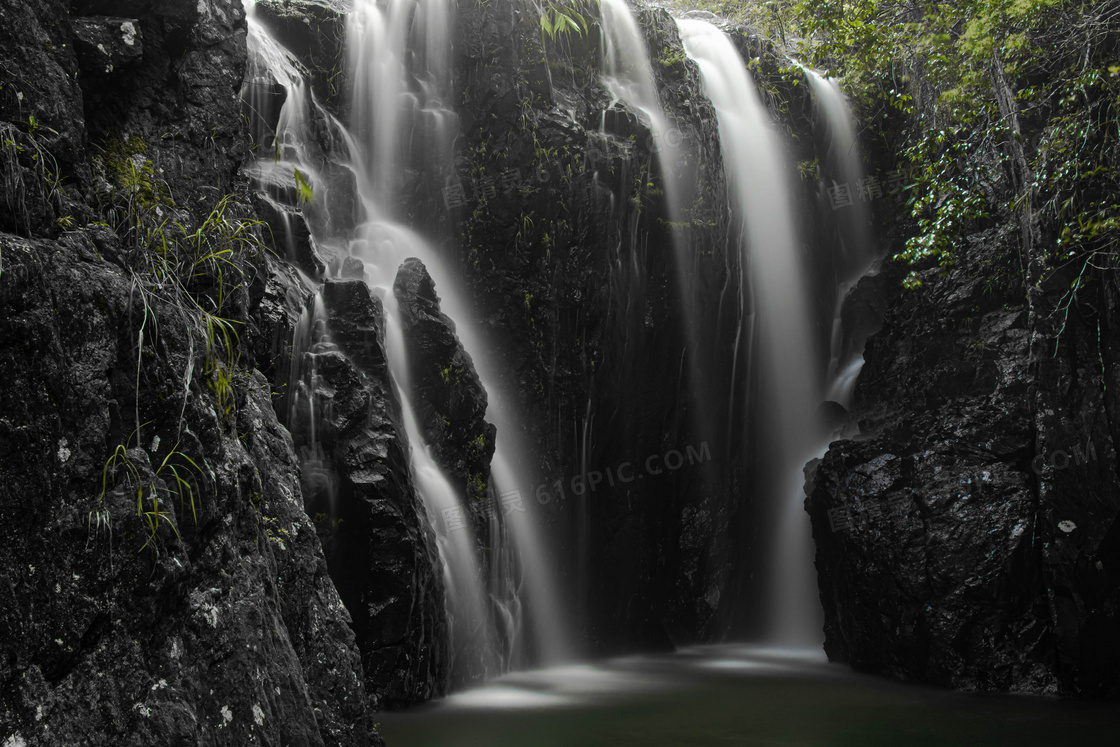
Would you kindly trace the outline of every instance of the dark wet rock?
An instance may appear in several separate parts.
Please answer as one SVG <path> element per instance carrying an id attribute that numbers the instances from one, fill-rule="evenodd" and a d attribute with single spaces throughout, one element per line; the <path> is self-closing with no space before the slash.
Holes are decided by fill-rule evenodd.
<path id="1" fill-rule="evenodd" d="M 269 383 L 253 364 L 275 376 L 306 296 L 293 273 L 252 250 L 237 258 L 239 283 L 219 293 L 209 272 L 191 274 L 180 296 L 145 263 L 134 238 L 139 227 L 179 221 L 194 230 L 232 186 L 247 148 L 237 94 L 245 61 L 244 18 L 238 1 L 32 2 L 0 3 L 0 128 L 20 148 L 0 205 L 0 374 L 6 383 L 0 396 L 0 566 L 9 602 L 0 606 L 0 734 L 12 742 L 50 746 L 184 744 L 376 745 L 359 648 L 304 506 L 293 442 L 274 414 Z M 142 51 L 105 46 L 111 59 L 126 61 L 101 80 L 85 69 L 96 32 L 124 28 L 104 15 L 137 20 Z M 193 304 L 217 309 L 237 332 L 224 356 L 208 349 L 216 343 Z M 236 196 L 223 216 L 254 232 L 253 215 Z"/>
<path id="2" fill-rule="evenodd" d="M 314 528 L 304 513 L 292 442 L 273 414 L 267 381 L 257 372 L 238 380 L 236 423 L 223 422 L 215 395 L 198 377 L 184 385 L 184 370 L 204 370 L 203 352 L 187 343 L 192 332 L 177 309 L 152 296 L 146 312 L 129 303 L 132 285 L 122 270 L 99 258 L 91 235 L 73 231 L 54 241 L 0 236 L 6 270 L 0 278 L 0 432 L 0 556 L 10 600 L 0 607 L 0 731 L 38 745 L 247 744 L 380 745 L 369 719 L 359 656 L 346 612 L 329 578 Z M 160 320 L 159 343 L 140 347 L 138 334 L 145 314 Z M 142 489 L 147 517 L 137 513 L 137 491 Z"/>
<path id="3" fill-rule="evenodd" d="M 287 425 L 291 389 L 296 383 L 289 380 L 292 372 L 292 348 L 294 333 L 303 310 L 307 305 L 312 293 L 299 275 L 292 267 L 269 258 L 259 298 L 251 299 L 250 314 L 254 327 L 249 338 L 252 346 L 253 365 L 273 384 L 274 400 L 278 416 Z"/>
<path id="4" fill-rule="evenodd" d="M 273 240 L 288 263 L 298 268 L 310 278 L 316 280 L 322 278 L 327 270 L 327 264 L 316 248 L 307 221 L 302 213 L 270 200 L 260 199 L 258 203 L 258 211 L 270 230 Z"/>
<path id="5" fill-rule="evenodd" d="M 457 490 L 481 518 L 486 501 L 491 458 L 494 452 L 496 428 L 485 420 L 488 399 L 469 354 L 465 351 L 456 335 L 454 322 L 440 310 L 440 302 L 433 280 L 420 260 L 411 257 L 403 263 L 398 271 L 393 288 L 400 312 L 402 332 L 407 352 L 409 375 L 418 421 L 435 459 Z M 476 526 L 484 529 L 489 523 L 478 519 Z"/>
<path id="6" fill-rule="evenodd" d="M 74 17 L 72 21 L 75 49 L 82 72 L 94 77 L 107 77 L 128 65 L 139 61 L 143 55 L 143 43 L 138 19 L 103 17 Z"/>
<path id="7" fill-rule="evenodd" d="M 365 266 L 362 261 L 353 256 L 349 256 L 344 258 L 341 265 L 340 275 L 344 278 L 365 280 L 366 276 Z"/>
<path id="8" fill-rule="evenodd" d="M 409 446 L 401 419 L 400 403 L 392 384 L 384 347 L 385 326 L 382 304 L 362 281 L 328 281 L 321 291 L 327 318 L 321 321 L 303 362 L 303 391 L 312 391 L 314 411 L 321 414 L 312 437 L 309 412 L 301 408 L 294 428 L 296 444 L 302 455 L 304 497 L 325 544 L 331 575 L 350 613 L 362 658 L 368 694 L 376 707 L 400 707 L 444 693 L 449 664 L 443 583 L 434 536 L 410 477 Z M 306 409 L 312 402 L 304 396 L 299 406 Z"/>
<path id="9" fill-rule="evenodd" d="M 352 6 L 351 0 L 260 0 L 256 5 L 257 16 L 282 44 L 304 63 L 310 73 L 312 87 L 321 100 L 337 110 L 341 105 L 344 77 L 346 15 Z"/>
<path id="10" fill-rule="evenodd" d="M 89 139 L 95 147 L 95 176 L 104 186 L 88 185 L 99 192 L 101 202 L 127 200 L 129 188 L 136 185 L 127 167 L 131 160 L 150 186 L 150 209 L 160 208 L 165 214 L 183 206 L 212 208 L 218 199 L 231 190 L 239 164 L 248 154 L 237 94 L 244 78 L 246 55 L 246 31 L 243 4 L 238 0 L 204 0 L 200 2 L 121 0 L 75 2 L 76 25 L 90 24 L 90 17 L 112 16 L 136 19 L 143 46 L 142 58 L 115 72 L 109 79 L 87 75 L 81 77 Z"/>
<path id="11" fill-rule="evenodd" d="M 111 16 L 129 18 L 145 17 L 158 20 L 160 28 L 168 32 L 184 32 L 189 30 L 214 3 L 209 0 L 205 0 L 201 3 L 181 2 L 177 0 L 72 0 L 69 5 L 74 16 Z"/>
<path id="12" fill-rule="evenodd" d="M 869 339 L 850 422 L 858 425 L 859 436 L 834 442 L 811 476 L 807 509 L 812 517 L 828 656 L 863 670 L 965 689 L 1096 695 L 1118 688 L 1120 565 L 1116 564 L 1120 489 L 1115 472 L 1115 433 L 1101 414 L 1113 407 L 1116 361 L 1096 353 L 1096 326 L 1073 320 L 1054 346 L 1056 329 L 1042 330 L 1027 309 L 990 269 L 988 257 L 1014 252 L 1008 237 L 993 230 L 970 238 L 971 254 L 949 272 L 927 271 L 920 291 L 904 291 L 898 286 L 903 270 L 893 261 L 884 266 L 887 293 L 883 329 Z M 1055 304 L 1063 287 L 1057 278 L 1041 301 Z M 1100 308 L 1115 308 L 1116 293 L 1101 289 Z"/>
<path id="13" fill-rule="evenodd" d="M 841 405 L 833 401 L 824 401 L 818 409 L 818 414 L 822 423 L 827 430 L 833 430 L 843 425 L 847 419 L 848 411 Z"/>
<path id="14" fill-rule="evenodd" d="M 71 172 L 83 157 L 86 144 L 82 94 L 78 84 L 78 63 L 71 43 L 71 29 L 62 0 L 3 0 L 0 4 L 0 120 L 0 169 L 5 174 L 0 183 L 0 230 L 29 235 L 57 231 L 56 219 L 68 208 L 70 200 L 66 192 L 58 188 L 57 177 Z"/>
<path id="15" fill-rule="evenodd" d="M 894 273 L 878 273 L 861 278 L 843 300 L 841 311 L 842 335 L 840 353 L 841 366 L 861 355 L 866 345 L 867 339 L 881 329 L 889 295 L 893 289 L 891 285 L 896 279 Z"/>

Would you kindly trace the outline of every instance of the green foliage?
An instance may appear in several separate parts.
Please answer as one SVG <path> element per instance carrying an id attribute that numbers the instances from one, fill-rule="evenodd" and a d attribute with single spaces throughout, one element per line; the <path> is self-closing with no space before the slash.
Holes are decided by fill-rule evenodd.
<path id="1" fill-rule="evenodd" d="M 173 201 L 170 188 L 159 178 L 142 139 L 111 139 L 102 145 L 95 160 L 109 184 L 100 196 L 99 211 L 120 239 L 120 250 L 114 259 L 130 276 L 129 316 L 135 326 L 135 430 L 127 442 L 141 441 L 142 384 L 145 378 L 160 381 L 164 365 L 172 363 L 159 339 L 167 328 L 185 335 L 187 351 L 174 373 L 181 399 L 178 428 L 181 434 L 191 390 L 203 385 L 212 393 L 215 414 L 223 427 L 230 431 L 236 422 L 237 387 L 245 295 L 264 248 L 260 235 L 263 224 L 252 217 L 241 196 L 225 195 L 200 220 Z M 178 441 L 155 467 L 156 480 L 142 479 L 146 473 L 131 460 L 127 443 L 116 448 L 103 469 L 102 502 L 109 487 L 124 478 L 136 493 L 137 512 L 148 535 L 144 547 L 156 548 L 155 539 L 165 523 L 179 534 L 164 501 L 177 495 L 183 512 L 188 508 L 197 523 L 200 494 L 196 477 L 203 473 L 196 461 L 180 450 Z M 110 529 L 108 511 L 100 505 L 90 516 L 90 524 Z M 203 380 L 195 378 L 199 367 Z"/>
<path id="2" fill-rule="evenodd" d="M 146 341 L 156 338 L 159 324 L 153 309 L 158 307 L 178 315 L 188 332 L 193 353 L 196 336 L 202 340 L 204 353 L 204 381 L 215 396 L 218 415 L 224 426 L 232 427 L 236 413 L 234 374 L 240 354 L 240 321 L 234 317 L 234 301 L 251 279 L 252 261 L 265 250 L 259 237 L 260 221 L 241 217 L 243 208 L 233 196 L 226 196 L 220 200 L 213 210 L 196 226 L 166 218 L 159 220 L 148 211 L 132 206 L 124 227 L 117 230 L 131 241 L 132 286 L 142 310 L 140 327 L 138 331 L 137 388 L 139 392 L 141 362 Z M 189 387 L 193 372 L 193 360 L 184 373 L 184 387 Z"/>
<path id="3" fill-rule="evenodd" d="M 114 137 L 107 139 L 99 148 L 99 155 L 94 158 L 95 162 L 101 165 L 116 191 L 115 197 L 129 206 L 134 204 L 143 209 L 151 209 L 156 206 L 171 206 L 171 201 L 165 187 L 156 176 L 152 162 L 147 157 L 147 145 L 141 137 L 133 136 L 126 140 Z"/>
<path id="4" fill-rule="evenodd" d="M 198 520 L 196 497 L 195 475 L 201 475 L 202 471 L 196 462 L 180 450 L 178 441 L 163 459 L 156 471 L 157 476 L 167 475 L 172 481 L 172 488 L 178 496 L 182 510 L 185 497 L 189 502 L 193 521 L 197 524 Z"/>
<path id="5" fill-rule="evenodd" d="M 472 472 L 469 476 L 468 483 L 468 491 L 481 501 L 486 499 L 487 485 L 481 474 Z"/>
<path id="6" fill-rule="evenodd" d="M 546 37 L 554 40 L 558 37 L 573 34 L 581 36 L 589 32 L 589 28 L 585 15 L 592 9 L 593 3 L 587 0 L 544 0 L 541 10 L 540 23 L 542 45 Z M 593 4 L 597 6 L 597 0 Z"/>
<path id="7" fill-rule="evenodd" d="M 158 555 L 157 540 L 161 526 L 166 523 L 178 538 L 179 533 L 169 512 L 161 504 L 161 496 L 178 495 L 182 510 L 189 499 L 193 521 L 198 524 L 196 497 L 198 490 L 195 476 L 203 474 L 196 462 L 180 450 L 178 441 L 168 452 L 154 473 L 142 469 L 133 459 L 127 443 L 118 445 L 103 467 L 102 486 L 97 509 L 90 514 L 91 527 L 95 516 L 98 527 L 109 527 L 110 513 L 104 502 L 111 488 L 123 479 L 136 497 L 136 513 L 144 528 L 146 539 L 140 550 L 150 547 Z M 134 431 L 128 442 L 138 435 L 138 431 Z M 145 478 L 145 471 L 154 477 Z"/>
<path id="8" fill-rule="evenodd" d="M 314 196 L 312 188 L 310 184 L 302 172 L 297 168 L 293 168 L 294 172 L 294 177 L 297 189 L 298 197 L 301 204 L 305 203 L 310 204 L 314 204 Z"/>
<path id="9" fill-rule="evenodd" d="M 843 84 L 863 119 L 879 128 L 893 115 L 905 122 L 898 144 L 916 178 L 907 191 L 915 232 L 900 256 L 915 262 L 932 258 L 951 263 L 961 232 L 988 218 L 1028 214 L 1041 221 L 1042 234 L 1058 236 L 1038 261 L 1049 268 L 1074 260 L 1104 271 L 1115 268 L 1115 248 L 1120 245 L 1120 109 L 1120 60 L 1115 57 L 1120 4 L 1114 0 L 968 0 L 952 3 L 918 0 L 788 0 L 770 4 L 783 25 L 801 37 L 794 53 L 814 66 L 843 76 Z M 985 187 L 1008 179 L 1017 183 L 1000 193 L 1000 204 L 989 204 L 993 190 Z M 1026 173 L 1030 182 L 1018 184 L 1020 173 Z"/>
<path id="10" fill-rule="evenodd" d="M 11 122 L 0 122 L 0 195 L 3 199 L 0 203 L 15 220 L 16 226 L 29 235 L 31 231 L 32 218 L 26 197 L 34 193 L 44 202 L 58 208 L 61 183 L 59 166 L 42 141 L 43 131 L 57 135 L 55 131 L 40 125 L 32 116 L 22 129 Z"/>
<path id="11" fill-rule="evenodd" d="M 460 367 L 452 365 L 449 366 L 441 370 L 440 373 L 441 380 L 446 384 L 460 385 L 462 383 L 461 376 L 465 370 Z"/>
<path id="12" fill-rule="evenodd" d="M 810 160 L 802 161 L 797 163 L 797 167 L 799 175 L 803 180 L 815 179 L 818 167 L 818 159 L 812 159 Z"/>

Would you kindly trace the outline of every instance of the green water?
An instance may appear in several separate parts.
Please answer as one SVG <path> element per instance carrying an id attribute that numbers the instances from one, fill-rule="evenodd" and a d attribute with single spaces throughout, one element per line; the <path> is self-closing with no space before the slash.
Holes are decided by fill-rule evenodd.
<path id="1" fill-rule="evenodd" d="M 559 747 L 591 745 L 781 745 L 847 747 L 887 746 L 921 747 L 973 745 L 1120 746 L 1120 704 L 1081 703 L 1029 697 L 967 695 L 928 687 L 903 685 L 852 672 L 842 665 L 827 665 L 815 655 L 788 656 L 786 652 L 744 647 L 711 647 L 663 657 L 644 657 L 510 675 L 479 689 L 404 712 L 380 715 L 381 730 L 389 747 Z"/>

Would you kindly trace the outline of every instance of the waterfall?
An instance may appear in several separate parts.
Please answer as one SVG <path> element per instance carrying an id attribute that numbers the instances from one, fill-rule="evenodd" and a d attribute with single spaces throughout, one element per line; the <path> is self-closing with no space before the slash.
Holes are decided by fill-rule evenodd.
<path id="1" fill-rule="evenodd" d="M 656 154 L 664 188 L 666 208 L 671 226 L 670 230 L 687 339 L 694 350 L 690 359 L 695 363 L 695 349 L 698 345 L 698 312 L 696 306 L 696 290 L 692 282 L 694 273 L 693 261 L 681 227 L 684 222 L 684 203 L 687 190 L 678 168 L 683 137 L 672 126 L 659 97 L 648 51 L 642 33 L 626 0 L 601 0 L 603 83 L 612 96 L 611 105 L 621 102 L 643 117 L 650 130 L 653 150 Z"/>
<path id="2" fill-rule="evenodd" d="M 849 408 L 856 380 L 863 364 L 862 348 L 866 337 L 846 346 L 840 317 L 845 296 L 858 280 L 869 272 L 876 259 L 873 243 L 870 236 L 869 186 L 864 179 L 853 115 L 836 81 L 826 77 L 807 67 L 800 65 L 813 92 L 824 134 L 826 156 L 822 171 L 825 176 L 825 189 L 846 190 L 852 197 L 850 206 L 834 211 L 838 231 L 839 249 L 834 259 L 838 284 L 835 311 L 833 319 L 826 399 Z"/>
<path id="3" fill-rule="evenodd" d="M 621 104 L 649 129 L 649 144 L 653 155 L 647 171 L 659 176 L 664 195 L 655 221 L 633 211 L 628 228 L 621 236 L 629 236 L 629 255 L 634 267 L 615 270 L 612 284 L 617 284 L 629 314 L 635 301 L 647 297 L 648 266 L 638 258 L 654 255 L 662 245 L 671 247 L 675 300 L 670 289 L 667 301 L 682 332 L 679 347 L 670 351 L 677 364 L 676 411 L 682 415 L 675 431 L 697 443 L 721 442 L 735 419 L 721 401 L 721 392 L 733 398 L 735 387 L 723 389 L 731 379 L 723 364 L 728 354 L 717 343 L 720 309 L 726 287 L 712 286 L 712 267 L 703 268 L 705 255 L 714 255 L 716 250 L 696 239 L 704 230 L 691 223 L 699 195 L 703 144 L 696 127 L 676 121 L 658 89 L 649 45 L 628 0 L 601 0 L 601 79 L 612 100 L 603 114 L 603 130 L 606 135 L 609 113 Z M 681 501 L 695 500 L 697 495 L 712 492 L 723 495 L 730 491 L 730 469 L 713 461 L 701 465 L 696 485 Z M 577 548 L 590 547 L 586 495 L 577 504 Z M 589 438 L 594 436 L 594 414 L 590 399 L 584 421 L 583 465 L 586 470 Z M 581 587 L 588 587 L 585 550 L 577 559 Z"/>
<path id="4" fill-rule="evenodd" d="M 821 610 L 817 600 L 810 522 L 803 509 L 803 465 L 813 455 L 820 431 L 816 409 L 820 400 L 805 279 L 794 222 L 789 175 L 791 169 L 775 127 L 738 52 L 723 32 L 703 20 L 678 20 L 687 53 L 698 65 L 706 94 L 716 110 L 725 165 L 735 199 L 738 219 L 742 221 L 741 249 L 756 302 L 758 338 L 756 354 L 761 366 L 760 411 L 753 414 L 763 421 L 768 439 L 758 464 L 770 477 L 762 481 L 765 502 L 771 513 L 775 534 L 771 536 L 768 639 L 776 643 L 815 644 L 821 640 Z"/>
<path id="5" fill-rule="evenodd" d="M 531 479 L 518 466 L 530 461 L 511 447 L 520 430 L 515 409 L 507 405 L 487 362 L 485 342 L 473 327 L 463 285 L 429 241 L 403 222 L 409 195 L 425 174 L 448 174 L 453 168 L 450 155 L 458 121 L 449 107 L 451 3 L 446 0 L 391 0 L 387 3 L 358 0 L 347 15 L 346 38 L 350 82 L 350 120 L 345 126 L 320 107 L 308 92 L 306 72 L 255 18 L 248 2 L 252 60 L 284 88 L 284 108 L 304 119 L 284 124 L 298 133 L 312 133 L 307 121 L 312 115 L 329 126 L 333 141 L 329 153 L 315 153 L 314 138 L 298 136 L 248 169 L 261 190 L 289 207 L 300 203 L 298 179 L 293 183 L 294 168 L 310 182 L 315 204 L 301 206 L 318 247 L 334 254 L 332 267 L 337 268 L 345 257 L 360 259 L 370 288 L 383 299 L 387 322 L 387 353 L 411 449 L 411 472 L 437 540 L 446 586 L 454 662 L 453 680 L 462 682 L 499 673 L 520 662 L 560 660 L 572 655 L 547 546 L 539 530 Z M 473 361 L 489 399 L 487 418 L 498 430 L 490 484 L 495 495 L 519 491 L 526 511 L 491 519 L 487 531 L 489 575 L 484 575 L 471 528 L 449 532 L 440 518 L 440 511 L 457 506 L 461 499 L 433 459 L 413 414 L 407 364 L 393 282 L 402 261 L 415 256 L 423 262 L 441 294 L 441 311 L 453 320 L 461 344 Z M 324 163 L 350 173 L 358 204 L 348 227 L 341 227 L 329 204 L 332 181 L 315 168 Z M 248 92 L 255 129 L 272 114 L 268 102 Z M 313 318 L 298 324 L 296 345 L 306 344 Z"/>
<path id="6" fill-rule="evenodd" d="M 428 521 L 436 530 L 439 553 L 442 563 L 454 649 L 457 657 L 465 656 L 468 660 L 453 668 L 463 678 L 467 676 L 487 679 L 506 670 L 510 652 L 503 651 L 497 628 L 491 619 L 491 604 L 508 613 L 507 607 L 500 595 L 488 594 L 486 580 L 482 576 L 475 550 L 476 536 L 470 525 L 451 531 L 439 521 L 447 510 L 462 507 L 457 493 L 433 457 L 416 420 L 408 394 L 411 390 L 398 305 L 391 284 L 396 274 L 392 272 L 387 284 L 374 286 L 384 300 L 387 323 L 387 353 L 401 403 L 405 427 L 412 449 L 411 470 L 416 487 L 423 499 Z M 384 283 L 387 278 L 371 276 L 371 283 Z"/>
<path id="7" fill-rule="evenodd" d="M 848 188 L 853 199 L 849 210 L 837 211 L 840 224 L 840 254 L 837 258 L 838 279 L 842 282 L 851 282 L 858 279 L 875 259 L 874 247 L 870 239 L 870 219 L 866 195 L 861 197 L 859 190 L 865 186 L 853 115 L 836 81 L 831 78 L 826 78 L 809 68 L 801 66 L 809 83 L 826 130 L 826 161 L 824 171 L 829 188 Z"/>

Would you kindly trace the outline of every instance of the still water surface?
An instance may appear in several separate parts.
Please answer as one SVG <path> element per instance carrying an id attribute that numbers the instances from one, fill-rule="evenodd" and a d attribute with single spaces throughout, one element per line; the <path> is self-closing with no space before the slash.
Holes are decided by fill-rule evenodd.
<path id="1" fill-rule="evenodd" d="M 1034 697 L 968 695 L 925 686 L 905 685 L 853 672 L 844 665 L 829 665 L 819 652 L 744 646 L 718 646 L 686 649 L 672 655 L 635 657 L 507 675 L 475 690 L 464 692 L 405 712 L 380 714 L 381 731 L 389 747 L 460 747 L 707 746 L 725 745 L 821 747 L 925 747 L 987 745 L 1067 747 L 1120 745 L 1120 704 L 1068 702 Z"/>

